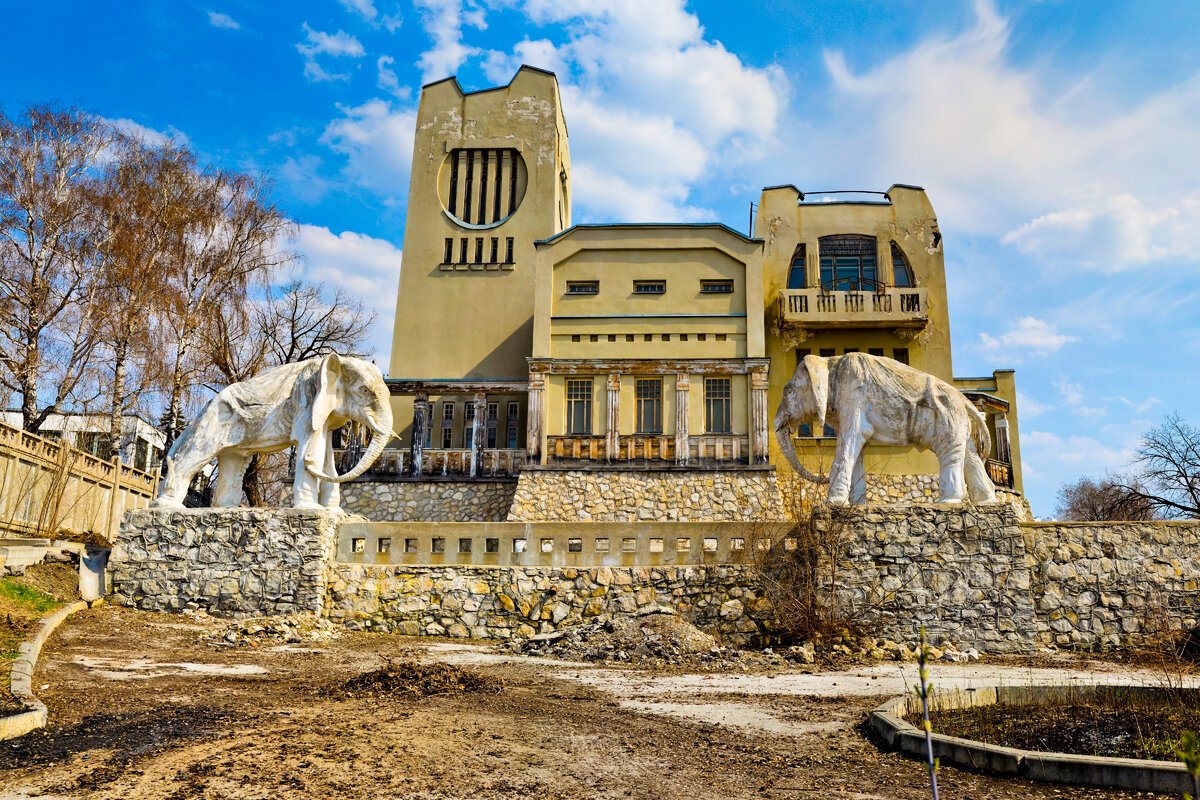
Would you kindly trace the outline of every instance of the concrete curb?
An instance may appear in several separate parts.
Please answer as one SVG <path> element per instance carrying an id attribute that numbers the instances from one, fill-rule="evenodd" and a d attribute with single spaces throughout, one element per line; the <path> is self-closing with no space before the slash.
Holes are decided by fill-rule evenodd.
<path id="1" fill-rule="evenodd" d="M 1043 782 L 1111 789 L 1178 794 L 1192 791 L 1191 779 L 1182 763 L 1139 759 L 1098 757 L 1051 752 L 1026 751 L 938 734 L 931 734 L 933 753 L 941 762 L 965 769 Z M 931 699 L 934 710 L 960 709 L 1016 700 L 1032 703 L 1065 693 L 1111 689 L 1140 691 L 1146 688 L 1109 686 L 1079 687 L 1046 686 L 1042 687 L 999 687 L 937 693 Z M 904 719 L 908 713 L 920 714 L 919 699 L 900 696 L 889 700 L 869 713 L 869 725 L 889 747 L 923 760 L 926 752 L 924 732 Z"/>
<path id="2" fill-rule="evenodd" d="M 10 692 L 26 706 L 26 711 L 0 718 L 0 740 L 15 738 L 47 724 L 47 707 L 32 693 L 32 680 L 34 668 L 44 642 L 63 620 L 73 613 L 88 608 L 88 602 L 81 600 L 63 606 L 42 621 L 39 629 L 33 638 L 22 643 L 19 648 L 20 654 L 13 662 L 10 681 Z"/>

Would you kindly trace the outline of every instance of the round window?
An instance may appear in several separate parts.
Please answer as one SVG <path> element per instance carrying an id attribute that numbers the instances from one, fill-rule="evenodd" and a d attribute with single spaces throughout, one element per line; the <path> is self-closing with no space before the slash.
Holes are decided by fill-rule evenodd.
<path id="1" fill-rule="evenodd" d="M 459 226 L 470 229 L 487 229 L 503 223 L 515 212 L 524 196 L 527 184 L 527 173 L 524 161 L 515 148 L 456 148 L 449 153 L 442 167 L 438 184 L 440 200 L 445 213 Z"/>

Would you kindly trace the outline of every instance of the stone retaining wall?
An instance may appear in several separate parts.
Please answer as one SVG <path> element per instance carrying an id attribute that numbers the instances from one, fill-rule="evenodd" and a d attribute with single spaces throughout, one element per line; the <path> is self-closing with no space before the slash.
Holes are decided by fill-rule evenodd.
<path id="1" fill-rule="evenodd" d="M 1038 640 L 1068 646 L 1137 645 L 1168 630 L 1188 630 L 1200 624 L 1200 522 L 1112 523 L 1057 523 L 1025 523 L 1021 528 L 1033 568 L 1032 596 L 1037 606 Z"/>
<path id="2" fill-rule="evenodd" d="M 660 607 L 669 608 L 703 629 L 720 634 L 732 642 L 742 643 L 772 617 L 770 604 L 756 586 L 754 572 L 745 566 L 549 568 L 505 567 L 424 567 L 335 564 L 329 574 L 329 601 L 327 616 L 351 629 L 367 629 L 413 635 L 430 635 L 477 639 L 523 637 L 571 626 L 600 615 L 631 616 Z"/>
<path id="3" fill-rule="evenodd" d="M 521 473 L 508 515 L 510 521 L 571 521 L 594 522 L 627 521 L 741 521 L 783 518 L 783 507 L 773 470 L 651 472 L 526 470 Z"/>
<path id="4" fill-rule="evenodd" d="M 337 563 L 338 524 L 354 520 L 341 534 L 362 536 L 363 519 L 326 511 L 228 509 L 187 511 L 140 511 L 128 513 L 110 563 L 117 602 L 153 610 L 178 610 L 192 603 L 229 616 L 315 612 L 353 627 L 425 635 L 502 638 L 546 631 L 599 615 L 635 615 L 651 606 L 668 606 L 699 626 L 739 641 L 766 628 L 772 605 L 751 567 L 735 563 L 682 566 L 523 566 L 367 564 Z M 1141 644 L 1164 631 L 1200 625 L 1200 523 L 1022 523 L 1011 504 L 985 506 L 899 505 L 843 508 L 831 519 L 837 542 L 839 603 L 874 624 L 876 634 L 901 641 L 915 640 L 922 625 L 934 643 L 945 640 L 993 652 L 1023 652 L 1039 644 L 1091 648 Z M 604 535 L 667 536 L 669 526 L 629 522 L 628 530 Z M 745 535 L 746 557 L 756 552 L 757 527 Z M 598 558 L 590 547 L 571 557 Z M 580 522 L 580 537 L 588 537 L 589 525 Z"/>
<path id="5" fill-rule="evenodd" d="M 201 509 L 180 511 L 149 509 L 127 512 L 109 561 L 115 598 L 121 604 L 154 611 L 181 610 L 191 604 L 229 616 L 273 615 L 300 612 L 324 612 L 325 574 L 334 558 L 339 524 L 356 518 L 335 511 L 287 509 Z"/>
<path id="6" fill-rule="evenodd" d="M 341 488 L 342 508 L 349 513 L 360 515 L 372 521 L 433 521 L 456 522 L 505 520 L 517 485 L 515 481 L 457 481 L 453 482 L 373 481 L 366 480 L 346 483 Z"/>

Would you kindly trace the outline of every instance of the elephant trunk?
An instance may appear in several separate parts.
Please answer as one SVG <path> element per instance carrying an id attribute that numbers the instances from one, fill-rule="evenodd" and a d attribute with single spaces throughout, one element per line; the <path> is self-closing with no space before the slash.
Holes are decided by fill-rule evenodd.
<path id="1" fill-rule="evenodd" d="M 818 484 L 829 484 L 828 477 L 813 474 L 801 464 L 796 453 L 789 421 L 785 419 L 777 419 L 775 431 L 776 437 L 783 455 L 793 469 L 805 480 Z"/>
<path id="2" fill-rule="evenodd" d="M 315 468 L 314 464 L 307 465 L 310 472 L 320 479 L 332 483 L 342 483 L 350 481 L 360 476 L 378 459 L 391 436 L 391 430 L 390 426 L 379 429 L 372 428 L 372 440 L 368 448 L 354 467 L 346 473 L 339 475 L 327 475 Z"/>

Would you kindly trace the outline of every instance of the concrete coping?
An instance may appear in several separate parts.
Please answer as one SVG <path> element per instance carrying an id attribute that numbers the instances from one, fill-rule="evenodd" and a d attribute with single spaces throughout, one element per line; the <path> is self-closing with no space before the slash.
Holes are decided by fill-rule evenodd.
<path id="1" fill-rule="evenodd" d="M 940 734 L 931 734 L 932 754 L 943 763 L 970 770 L 1051 783 L 1145 792 L 1181 794 L 1192 791 L 1192 780 L 1181 762 L 1089 756 L 1054 752 L 1026 751 Z M 1000 703 L 1035 705 L 1057 699 L 1075 697 L 1103 690 L 1117 690 L 1151 694 L 1162 690 L 1157 687 L 1107 686 L 1052 686 L 990 687 L 934 693 L 930 698 L 931 711 L 956 710 Z M 869 717 L 869 725 L 889 747 L 923 760 L 926 756 L 924 731 L 905 720 L 906 715 L 921 715 L 920 698 L 914 695 L 891 698 L 872 711 Z"/>
<path id="2" fill-rule="evenodd" d="M 13 662 L 10 680 L 10 692 L 26 707 L 25 711 L 0 718 L 0 740 L 15 738 L 47 724 L 47 707 L 32 693 L 32 678 L 37 659 L 44 643 L 61 622 L 71 614 L 88 607 L 88 602 L 81 600 L 63 606 L 47 617 L 43 619 L 37 633 L 19 646 L 20 655 Z"/>

